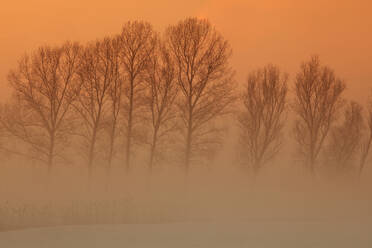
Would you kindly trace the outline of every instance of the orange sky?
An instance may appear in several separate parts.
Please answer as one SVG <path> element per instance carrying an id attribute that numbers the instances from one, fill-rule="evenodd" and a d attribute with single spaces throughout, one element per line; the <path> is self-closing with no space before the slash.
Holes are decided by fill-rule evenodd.
<path id="1" fill-rule="evenodd" d="M 234 50 L 232 64 L 237 72 L 237 78 L 240 82 L 244 81 L 248 71 L 269 62 L 277 64 L 293 75 L 301 62 L 312 54 L 319 54 L 322 61 L 334 68 L 338 74 L 346 80 L 348 87 L 348 96 L 363 100 L 372 87 L 372 3 L 368 0 L 316 0 L 310 1 L 286 0 L 191 0 L 182 2 L 171 0 L 146 1 L 142 0 L 132 1 L 118 0 L 2 0 L 0 11 L 0 96 L 8 95 L 6 76 L 7 72 L 16 65 L 16 62 L 23 53 L 44 44 L 57 44 L 65 40 L 87 41 L 120 31 L 121 26 L 126 20 L 140 19 L 150 21 L 159 32 L 168 25 L 188 16 L 208 17 L 230 42 Z"/>

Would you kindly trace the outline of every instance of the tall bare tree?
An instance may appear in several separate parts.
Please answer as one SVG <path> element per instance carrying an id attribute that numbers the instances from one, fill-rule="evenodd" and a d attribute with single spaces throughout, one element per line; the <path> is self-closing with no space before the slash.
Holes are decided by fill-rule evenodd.
<path id="1" fill-rule="evenodd" d="M 336 126 L 331 130 L 330 135 L 330 141 L 328 145 L 326 150 L 327 162 L 326 167 L 332 167 L 332 172 L 338 173 L 343 173 L 350 172 L 355 168 L 353 164 L 357 157 L 361 143 L 362 136 L 363 132 L 363 126 L 362 107 L 358 103 L 354 102 L 349 102 L 346 106 L 344 113 L 344 120 L 340 125 Z"/>
<path id="2" fill-rule="evenodd" d="M 202 20 L 195 18 L 189 18 L 180 22 L 176 25 L 168 27 L 166 31 L 166 44 L 174 61 L 176 70 L 177 82 L 180 88 L 180 100 L 178 105 L 183 124 L 183 132 L 185 140 L 184 149 L 184 167 L 186 174 L 188 173 L 191 159 L 202 149 L 207 149 L 215 133 L 216 129 L 212 127 L 213 120 L 226 113 L 228 108 L 234 99 L 233 94 L 233 74 L 229 65 L 229 61 L 232 51 L 227 41 L 214 28 L 207 20 Z"/>
<path id="3" fill-rule="evenodd" d="M 295 96 L 294 101 L 292 106 L 297 118 L 296 124 L 294 129 L 296 141 L 298 142 L 300 152 L 304 157 L 306 166 L 314 176 L 315 170 L 315 165 L 318 157 L 324 145 L 325 140 L 336 118 L 343 101 L 341 97 L 345 87 L 343 81 L 336 76 L 333 70 L 326 66 L 321 65 L 318 56 L 313 56 L 309 61 L 305 62 L 301 65 L 301 70 L 296 74 L 294 90 Z"/>
<path id="4" fill-rule="evenodd" d="M 285 115 L 288 75 L 281 73 L 278 67 L 272 65 L 268 65 L 261 69 L 251 72 L 248 77 L 246 88 L 241 98 L 244 105 L 244 109 L 239 116 L 239 120 L 241 131 L 241 143 L 242 152 L 247 158 L 249 163 L 255 174 L 259 171 L 263 165 L 275 156 L 280 150 L 282 142 L 282 131 L 285 119 Z"/>
<path id="5" fill-rule="evenodd" d="M 123 84 L 124 80 L 122 71 L 120 69 L 120 41 L 117 36 L 111 40 L 111 44 L 112 54 L 108 58 L 112 68 L 112 81 L 110 85 L 109 92 L 109 100 L 111 107 L 111 112 L 107 119 L 107 129 L 109 138 L 108 160 L 106 169 L 108 181 L 110 177 L 112 164 L 114 156 L 116 153 L 116 142 L 118 138 L 118 129 L 120 113 L 122 106 Z"/>
<path id="6" fill-rule="evenodd" d="M 132 140 L 134 136 L 133 128 L 136 123 L 136 119 L 140 113 L 139 107 L 143 106 L 143 100 L 141 92 L 143 92 L 145 85 L 143 78 L 143 75 L 150 60 L 153 55 L 153 53 L 156 43 L 157 38 L 155 33 L 149 23 L 135 21 L 137 22 L 129 22 L 124 25 L 120 36 L 119 36 L 121 48 L 121 53 L 120 60 L 123 67 L 123 73 L 125 78 L 124 89 L 124 94 L 123 101 L 125 98 L 125 104 L 123 104 L 123 113 L 126 120 L 125 149 L 125 164 L 127 172 L 130 170 L 131 155 L 132 149 Z"/>
<path id="7" fill-rule="evenodd" d="M 71 105 L 76 99 L 79 94 L 80 88 L 76 74 L 79 62 L 80 46 L 75 43 L 66 43 L 60 47 L 53 47 L 45 46 L 40 48 L 30 55 L 26 55 L 19 61 L 18 68 L 9 72 L 8 79 L 15 95 L 18 106 L 14 106 L 12 110 L 14 114 L 8 114 L 7 119 L 3 119 L 3 123 L 8 132 L 28 144 L 35 153 L 33 157 L 47 164 L 48 173 L 50 173 L 57 157 L 61 157 L 60 153 L 66 140 L 66 137 L 71 130 L 71 123 L 68 119 Z"/>
<path id="8" fill-rule="evenodd" d="M 177 128 L 175 102 L 179 90 L 176 79 L 176 72 L 175 65 L 171 59 L 169 52 L 160 42 L 158 45 L 154 55 L 150 61 L 147 68 L 146 82 L 148 86 L 148 90 L 146 102 L 147 108 L 149 109 L 152 129 L 152 135 L 150 143 L 150 156 L 148 165 L 150 173 L 152 172 L 154 162 L 159 156 L 159 146 L 163 139 L 173 133 Z"/>
<path id="9" fill-rule="evenodd" d="M 113 62 L 113 52 L 110 38 L 105 38 L 104 40 L 95 42 L 88 44 L 82 53 L 80 67 L 78 73 L 83 86 L 77 102 L 74 105 L 76 110 L 79 114 L 81 116 L 84 129 L 81 134 L 84 139 L 84 145 L 87 149 L 87 165 L 89 176 L 91 178 L 93 167 L 93 162 L 95 157 L 97 141 L 100 131 L 102 131 L 104 126 L 103 123 L 107 113 L 110 87 L 113 83 L 115 65 Z"/>

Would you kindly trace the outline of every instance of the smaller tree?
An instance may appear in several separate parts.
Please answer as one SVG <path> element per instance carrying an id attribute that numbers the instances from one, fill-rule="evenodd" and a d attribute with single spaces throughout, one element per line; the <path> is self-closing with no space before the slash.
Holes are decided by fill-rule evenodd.
<path id="1" fill-rule="evenodd" d="M 80 85 L 77 79 L 77 70 L 79 61 L 80 49 L 80 45 L 73 43 L 66 43 L 60 47 L 52 47 L 46 46 L 38 48 L 31 56 L 25 55 L 20 61 L 17 69 L 10 71 L 8 79 L 14 92 L 14 104 L 9 105 L 7 113 L 2 119 L 2 123 L 5 128 L 12 136 L 17 138 L 29 146 L 32 153 L 31 157 L 45 163 L 49 174 L 52 169 L 56 159 L 62 157 L 61 152 L 66 146 L 67 137 L 71 132 L 72 127 L 69 113 L 71 106 L 79 94 L 80 90 Z"/>
<path id="2" fill-rule="evenodd" d="M 372 142 L 372 97 L 370 97 L 368 102 L 367 109 L 367 115 L 366 119 L 367 123 L 367 127 L 366 131 L 367 133 L 363 139 L 362 137 L 361 151 L 361 155 L 360 160 L 358 173 L 359 177 L 360 178 L 364 169 L 370 150 Z"/>
<path id="3" fill-rule="evenodd" d="M 286 104 L 287 86 L 288 75 L 280 72 L 278 67 L 272 65 L 268 65 L 261 69 L 251 72 L 248 77 L 246 88 L 241 98 L 244 108 L 238 117 L 241 132 L 240 137 L 242 152 L 255 173 L 259 171 L 265 163 L 272 159 L 277 154 L 281 147 L 282 141 L 282 130 L 284 125 Z"/>
<path id="4" fill-rule="evenodd" d="M 315 172 L 315 165 L 320 153 L 324 147 L 324 143 L 329 132 L 336 119 L 339 111 L 343 104 L 341 96 L 345 88 L 344 82 L 336 76 L 333 70 L 326 66 L 322 66 L 318 57 L 314 55 L 309 61 L 302 63 L 300 71 L 296 74 L 294 90 L 295 96 L 292 108 L 297 117 L 296 123 L 294 131 L 300 154 L 304 157 L 305 165 L 314 176 Z"/>
<path id="5" fill-rule="evenodd" d="M 332 173 L 343 174 L 347 172 L 351 172 L 355 168 L 355 164 L 353 164 L 357 158 L 361 142 L 363 131 L 363 126 L 362 107 L 358 103 L 354 102 L 350 102 L 346 107 L 344 113 L 344 120 L 340 125 L 336 126 L 331 130 L 330 135 L 330 141 L 328 145 L 326 150 L 327 158 L 327 167 L 332 167 Z"/>
<path id="6" fill-rule="evenodd" d="M 4 105 L 0 103 L 0 162 L 2 159 L 2 152 L 3 152 L 5 148 L 3 142 L 3 138 L 5 135 L 5 129 L 3 124 L 4 114 L 5 114 L 4 111 Z"/>

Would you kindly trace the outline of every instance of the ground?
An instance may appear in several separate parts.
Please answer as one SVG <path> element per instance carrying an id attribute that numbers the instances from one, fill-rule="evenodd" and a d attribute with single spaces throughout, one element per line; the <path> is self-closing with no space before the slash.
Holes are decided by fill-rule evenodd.
<path id="1" fill-rule="evenodd" d="M 257 221 L 235 222 L 171 223 L 167 224 L 139 224 L 117 225 L 75 226 L 66 226 L 47 228 L 29 229 L 4 232 L 0 233 L 0 248 L 6 248 L 120 248 L 126 247 L 133 248 L 222 248 L 250 247 L 255 248 L 339 248 L 372 248 L 372 224 L 361 221 L 289 221 Z"/>

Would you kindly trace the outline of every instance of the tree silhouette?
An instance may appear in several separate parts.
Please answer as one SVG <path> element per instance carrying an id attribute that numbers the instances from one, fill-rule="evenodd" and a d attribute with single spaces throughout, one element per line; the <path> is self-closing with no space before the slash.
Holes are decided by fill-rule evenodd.
<path id="1" fill-rule="evenodd" d="M 297 117 L 294 131 L 296 140 L 299 145 L 299 151 L 304 157 L 306 166 L 314 176 L 316 161 L 324 145 L 325 140 L 333 123 L 336 119 L 338 111 L 342 105 L 342 101 L 341 96 L 345 88 L 345 84 L 336 76 L 333 70 L 326 66 L 321 66 L 318 56 L 313 56 L 309 61 L 305 62 L 301 65 L 301 69 L 296 75 L 294 88 L 295 96 L 292 108 Z"/>
<path id="2" fill-rule="evenodd" d="M 242 152 L 247 159 L 255 174 L 259 171 L 263 165 L 275 156 L 280 150 L 282 143 L 282 131 L 284 124 L 284 116 L 286 105 L 287 85 L 288 75 L 280 72 L 278 67 L 272 65 L 268 65 L 263 68 L 256 71 L 251 72 L 248 77 L 246 88 L 241 98 L 244 105 L 244 109 L 239 115 L 238 120 L 240 125 L 241 133 L 240 137 Z"/>
<path id="3" fill-rule="evenodd" d="M 129 22 L 125 24 L 119 37 L 120 43 L 120 61 L 123 67 L 123 71 L 125 79 L 124 87 L 124 92 L 125 104 L 123 104 L 123 110 L 122 112 L 126 120 L 125 147 L 125 164 L 127 172 L 130 170 L 130 162 L 132 147 L 132 139 L 134 135 L 133 128 L 136 123 L 136 119 L 140 113 L 139 107 L 143 106 L 143 98 L 141 96 L 145 86 L 143 75 L 153 53 L 157 39 L 152 27 L 149 23 L 135 21 L 137 22 Z"/>
<path id="4" fill-rule="evenodd" d="M 372 142 L 372 97 L 369 97 L 369 99 L 367 107 L 367 115 L 366 119 L 367 123 L 367 133 L 363 139 L 362 138 L 361 151 L 361 156 L 360 160 L 358 173 L 359 177 L 360 178 L 364 169 L 370 150 Z"/>
<path id="5" fill-rule="evenodd" d="M 233 93 L 233 74 L 229 66 L 229 59 L 231 55 L 231 49 L 228 43 L 211 25 L 208 21 L 195 18 L 189 18 L 180 22 L 176 25 L 168 27 L 166 31 L 166 43 L 175 64 L 177 81 L 180 88 L 180 99 L 178 105 L 183 125 L 183 134 L 185 139 L 184 150 L 184 168 L 187 174 L 189 170 L 190 162 L 196 153 L 206 149 L 214 141 L 213 136 L 216 131 L 211 125 L 213 120 L 227 112 L 226 110 L 234 100 Z"/>
<path id="6" fill-rule="evenodd" d="M 120 69 L 120 41 L 118 37 L 111 39 L 111 56 L 107 57 L 111 67 L 112 73 L 111 77 L 112 81 L 110 85 L 109 92 L 109 102 L 111 106 L 111 114 L 108 114 L 107 121 L 106 130 L 108 131 L 109 139 L 108 160 L 106 169 L 107 177 L 107 183 L 109 181 L 113 159 L 116 153 L 116 142 L 118 138 L 119 120 L 120 114 L 122 107 L 123 84 L 124 80 L 122 71 Z"/>
<path id="7" fill-rule="evenodd" d="M 74 105 L 75 109 L 81 117 L 83 130 L 80 133 L 84 140 L 84 148 L 87 148 L 87 166 L 90 179 L 92 174 L 93 164 L 96 152 L 96 148 L 99 132 L 103 130 L 104 125 L 103 124 L 107 114 L 109 105 L 109 94 L 110 88 L 114 81 L 116 65 L 112 62 L 114 61 L 113 57 L 114 55 L 110 38 L 105 38 L 104 40 L 95 42 L 88 44 L 82 53 L 78 74 L 82 84 L 82 88 L 78 100 Z"/>
<path id="8" fill-rule="evenodd" d="M 175 65 L 171 59 L 169 52 L 161 43 L 158 43 L 157 49 L 155 50 L 155 54 L 152 58 L 147 68 L 147 74 L 146 79 L 148 91 L 146 102 L 147 108 L 149 109 L 152 129 L 152 137 L 150 143 L 150 153 L 149 164 L 148 164 L 150 172 L 152 171 L 154 162 L 159 156 L 159 145 L 165 138 L 169 138 L 169 135 L 174 134 L 174 132 L 177 128 L 177 123 L 176 119 L 177 115 L 175 107 L 175 101 L 179 90 L 176 79 L 176 72 Z"/>
<path id="9" fill-rule="evenodd" d="M 344 118 L 343 122 L 339 125 L 335 126 L 330 133 L 330 141 L 328 145 L 326 151 L 327 157 L 327 167 L 333 167 L 332 173 L 343 174 L 348 172 L 350 173 L 356 167 L 352 164 L 355 161 L 358 154 L 361 143 L 361 140 L 363 132 L 363 126 L 362 107 L 358 103 L 354 102 L 349 102 L 346 106 L 344 113 Z"/>
<path id="10" fill-rule="evenodd" d="M 17 105 L 9 106 L 7 116 L 2 122 L 7 131 L 17 138 L 28 144 L 33 152 L 32 157 L 41 161 L 47 164 L 48 173 L 50 173 L 55 163 L 55 159 L 61 157 L 61 151 L 66 143 L 67 136 L 71 131 L 72 127 L 69 118 L 69 111 L 73 102 L 77 99 L 80 91 L 80 85 L 77 79 L 77 66 L 79 62 L 80 46 L 75 43 L 66 43 L 60 47 L 43 46 L 30 55 L 26 55 L 19 61 L 17 69 L 13 70 L 9 73 L 8 78 L 10 85 L 14 91 L 15 101 Z"/>

